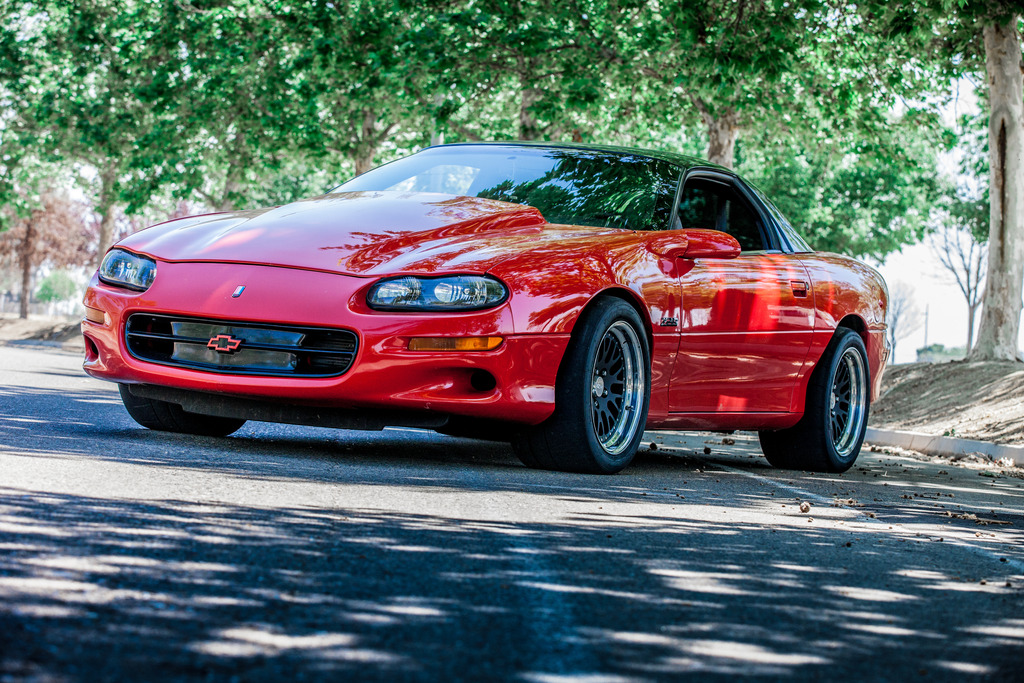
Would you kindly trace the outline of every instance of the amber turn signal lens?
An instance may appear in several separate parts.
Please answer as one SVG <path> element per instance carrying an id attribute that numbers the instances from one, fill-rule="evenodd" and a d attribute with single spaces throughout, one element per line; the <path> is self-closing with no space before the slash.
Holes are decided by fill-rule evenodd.
<path id="1" fill-rule="evenodd" d="M 85 309 L 85 318 L 89 321 L 98 324 L 106 325 L 106 315 L 104 311 L 86 306 Z"/>
<path id="2" fill-rule="evenodd" d="M 462 338 L 448 337 L 426 337 L 424 338 L 411 338 L 408 345 L 409 351 L 488 351 L 497 348 L 503 341 L 503 337 L 466 337 Z"/>

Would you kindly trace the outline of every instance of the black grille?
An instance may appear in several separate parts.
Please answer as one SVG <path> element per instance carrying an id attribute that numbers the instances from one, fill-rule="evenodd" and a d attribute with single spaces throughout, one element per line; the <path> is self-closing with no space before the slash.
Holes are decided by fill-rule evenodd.
<path id="1" fill-rule="evenodd" d="M 321 377 L 337 376 L 346 372 L 353 362 L 357 347 L 357 337 L 352 331 L 344 330 L 203 319 L 149 314 L 134 314 L 129 317 L 126 327 L 126 342 L 129 352 L 138 359 L 161 364 L 213 372 L 246 375 Z"/>

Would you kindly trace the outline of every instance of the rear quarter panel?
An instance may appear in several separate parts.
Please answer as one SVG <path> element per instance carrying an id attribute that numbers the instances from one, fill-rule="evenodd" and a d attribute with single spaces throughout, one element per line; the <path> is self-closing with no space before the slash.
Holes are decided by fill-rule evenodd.
<path id="1" fill-rule="evenodd" d="M 810 353 L 816 364 L 824 352 L 837 327 L 841 326 L 850 327 L 860 334 L 866 346 L 871 375 L 871 401 L 875 400 L 879 394 L 882 377 L 889 351 L 886 339 L 886 314 L 888 302 L 887 287 L 881 275 L 870 266 L 848 257 L 827 253 L 816 253 L 799 255 L 810 276 L 815 308 L 815 330 Z"/>

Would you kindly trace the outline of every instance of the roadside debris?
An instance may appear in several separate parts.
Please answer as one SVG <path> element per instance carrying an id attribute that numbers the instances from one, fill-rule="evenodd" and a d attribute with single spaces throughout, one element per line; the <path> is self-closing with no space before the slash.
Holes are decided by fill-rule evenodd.
<path id="1" fill-rule="evenodd" d="M 944 515 L 951 518 L 972 521 L 980 525 L 1013 525 L 1010 521 L 981 518 L 973 513 L 955 513 L 947 510 Z"/>

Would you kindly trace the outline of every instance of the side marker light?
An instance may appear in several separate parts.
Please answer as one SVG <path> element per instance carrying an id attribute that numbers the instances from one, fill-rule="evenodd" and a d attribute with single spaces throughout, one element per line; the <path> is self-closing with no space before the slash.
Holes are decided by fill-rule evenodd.
<path id="1" fill-rule="evenodd" d="M 104 311 L 86 306 L 85 309 L 85 318 L 90 322 L 103 325 L 107 325 L 106 314 Z"/>
<path id="2" fill-rule="evenodd" d="M 409 339 L 408 350 L 413 351 L 489 351 L 498 347 L 503 341 L 503 337 L 418 337 Z"/>

